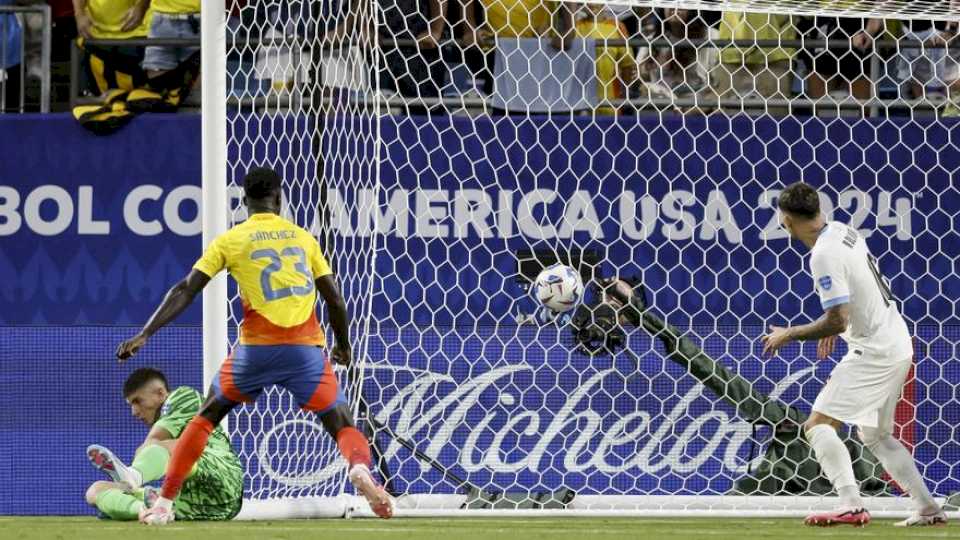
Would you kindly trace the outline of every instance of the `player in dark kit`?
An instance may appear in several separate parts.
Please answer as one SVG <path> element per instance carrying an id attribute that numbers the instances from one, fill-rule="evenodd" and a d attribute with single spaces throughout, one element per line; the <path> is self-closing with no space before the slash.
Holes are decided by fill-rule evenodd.
<path id="1" fill-rule="evenodd" d="M 245 201 L 250 217 L 214 240 L 186 278 L 173 286 L 139 334 L 119 345 L 116 355 L 122 361 L 134 355 L 154 333 L 177 317 L 216 274 L 226 268 L 237 283 L 245 312 L 240 328 L 240 344 L 224 362 L 213 381 L 207 399 L 178 440 L 166 472 L 160 499 L 139 517 L 146 524 L 162 525 L 174 520 L 172 506 L 187 475 L 201 455 L 213 428 L 239 403 L 254 401 L 266 386 L 279 385 L 290 391 L 303 409 L 318 413 L 327 432 L 335 439 L 350 468 L 348 476 L 358 492 L 366 498 L 375 514 L 385 519 L 393 515 L 393 501 L 370 474 L 371 457 L 368 441 L 356 427 L 329 361 L 324 357 L 325 337 L 316 315 L 317 292 L 324 299 L 336 339 L 329 357 L 346 366 L 351 360 L 346 304 L 317 240 L 307 231 L 280 217 L 282 186 L 280 175 L 268 168 L 254 168 L 244 177 Z"/>

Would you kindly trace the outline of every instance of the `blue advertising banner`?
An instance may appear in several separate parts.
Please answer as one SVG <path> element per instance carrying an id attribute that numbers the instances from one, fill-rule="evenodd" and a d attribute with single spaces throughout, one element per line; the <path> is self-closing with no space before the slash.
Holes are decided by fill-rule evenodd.
<path id="1" fill-rule="evenodd" d="M 812 364 L 811 351 L 791 346 L 777 359 L 761 360 L 756 342 L 766 325 L 820 316 L 803 254 L 776 224 L 775 199 L 783 184 L 802 179 L 823 189 L 825 212 L 862 230 L 918 338 L 916 381 L 911 388 L 915 453 L 938 495 L 960 489 L 951 464 L 960 459 L 960 447 L 949 427 L 960 421 L 954 388 L 960 379 L 955 353 L 960 277 L 954 265 L 960 250 L 960 193 L 953 187 L 960 163 L 955 124 L 937 122 L 650 116 L 634 118 L 383 118 L 381 148 L 343 134 L 360 133 L 370 122 L 337 116 L 318 123 L 305 117 L 231 119 L 231 129 L 254 134 L 228 149 L 231 164 L 268 163 L 301 180 L 296 196 L 329 202 L 329 226 L 341 250 L 377 238 L 373 317 L 363 391 L 373 414 L 475 485 L 536 489 L 571 488 L 582 494 L 724 494 L 748 469 L 766 437 L 664 353 L 661 344 L 639 330 L 631 333 L 631 347 L 641 353 L 639 368 L 623 357 L 592 359 L 569 354 L 569 334 L 562 328 L 517 325 L 517 316 L 536 307 L 517 280 L 517 249 L 592 249 L 603 255 L 602 273 L 640 276 L 656 312 L 698 339 L 708 355 L 779 399 L 807 411 L 833 363 Z M 200 252 L 200 117 L 187 115 L 143 115 L 113 137 L 99 138 L 84 131 L 68 116 L 0 116 L 0 411 L 0 513 L 86 513 L 82 490 L 98 477 L 86 462 L 85 445 L 100 442 L 129 457 L 146 432 L 128 413 L 119 388 L 131 368 L 153 364 L 167 371 L 173 385 L 200 386 L 200 303 L 152 341 L 131 366 L 117 369 L 110 358 L 116 345 L 146 319 L 171 284 L 186 274 Z M 302 420 L 289 415 L 244 415 L 234 440 L 249 465 L 248 493 L 314 494 L 334 456 L 291 459 L 284 430 L 303 430 Z M 450 493 L 456 488 L 389 439 L 383 448 L 397 490 Z M 346 281 L 370 259 L 331 254 Z M 292 210 L 311 230 L 321 229 L 316 208 L 306 205 Z M 317 182 L 312 133 L 322 134 L 317 155 L 350 156 L 325 163 Z"/>
<path id="2" fill-rule="evenodd" d="M 386 299 L 398 296 L 426 299 L 411 310 L 391 302 L 374 303 L 379 316 L 400 322 L 411 319 L 420 323 L 491 322 L 514 310 L 519 291 L 501 283 L 517 271 L 513 249 L 595 249 L 604 257 L 604 272 L 641 276 L 657 307 L 677 324 L 762 324 L 774 317 L 817 317 L 821 310 L 804 275 L 806 257 L 779 226 L 774 207 L 779 188 L 801 179 L 823 189 L 824 214 L 857 227 L 867 239 L 909 320 L 934 324 L 957 323 L 957 310 L 940 296 L 942 290 L 960 291 L 960 276 L 953 271 L 959 222 L 949 208 L 960 208 L 960 194 L 953 187 L 960 165 L 954 124 L 887 121 L 836 121 L 827 123 L 815 118 L 756 119 L 676 115 L 661 117 L 536 120 L 441 118 L 416 124 L 383 122 L 387 150 L 376 197 L 371 187 L 342 194 L 344 208 L 360 208 L 333 215 L 339 234 L 369 236 L 374 229 L 385 233 L 388 256 L 378 260 Z M 446 261 L 455 272 L 439 272 L 422 261 Z"/>
<path id="3" fill-rule="evenodd" d="M 201 253 L 200 184 L 201 148 L 199 115 L 146 115 L 136 118 L 128 128 L 110 137 L 99 137 L 80 127 L 71 115 L 9 115 L 0 120 L 0 246 L 0 324 L 142 324 L 171 285 L 184 276 Z M 228 147 L 228 159 L 273 166 L 287 174 L 301 177 L 313 171 L 309 137 L 270 137 L 276 133 L 312 131 L 305 118 L 257 118 L 231 123 L 229 128 L 249 134 L 247 140 Z M 200 324 L 200 309 L 195 305 L 177 321 L 182 324 Z M 230 189 L 231 208 L 238 206 L 243 191 L 235 186 Z M 244 170 L 229 169 L 241 181 Z"/>
<path id="4" fill-rule="evenodd" d="M 112 137 L 97 137 L 79 126 L 71 115 L 9 115 L 0 120 L 0 146 L 3 150 L 0 184 L 0 324 L 139 324 L 173 283 L 183 277 L 200 252 L 200 140 L 198 116 L 153 115 L 137 118 L 129 128 Z M 183 322 L 199 323 L 200 308 L 193 308 L 184 315 Z"/>
<path id="5" fill-rule="evenodd" d="M 824 188 L 826 212 L 863 230 L 909 320 L 934 324 L 957 323 L 957 311 L 939 294 L 960 290 L 960 277 L 953 269 L 959 225 L 948 209 L 960 207 L 960 195 L 951 185 L 960 164 L 960 152 L 940 152 L 953 144 L 950 124 L 838 122 L 680 117 L 628 119 L 543 119 L 535 123 L 453 117 L 399 123 L 383 119 L 386 156 L 380 167 L 381 187 L 343 187 L 336 167 L 327 167 L 335 232 L 348 237 L 369 237 L 374 230 L 385 232 L 388 257 L 381 257 L 379 271 L 385 296 L 425 294 L 416 314 L 398 303 L 377 303 L 377 318 L 446 324 L 478 318 L 488 322 L 515 310 L 517 295 L 500 276 L 516 274 L 515 249 L 597 248 L 605 257 L 606 270 L 641 276 L 662 311 L 699 324 L 767 321 L 772 315 L 818 314 L 808 279 L 788 280 L 805 261 L 779 228 L 772 205 L 781 186 L 799 178 Z M 79 128 L 70 117 L 4 119 L 0 140 L 5 153 L 0 182 L 0 324 L 119 324 L 143 320 L 173 281 L 181 277 L 200 253 L 198 117 L 157 115 L 138 118 L 131 128 L 111 138 L 96 137 Z M 275 133 L 311 131 L 306 119 L 246 119 L 232 123 L 233 129 L 250 131 L 253 142 L 230 147 L 232 162 L 273 164 L 291 176 L 308 179 L 315 168 L 308 137 L 267 137 Z M 325 140 L 327 150 L 344 152 L 341 135 L 353 119 L 331 119 Z M 198 323 L 198 310 L 191 310 L 182 322 Z M 445 261 L 459 272 L 435 272 Z M 468 291 L 456 283 L 480 284 Z M 311 226 L 318 214 L 304 213 Z M 233 188 L 234 207 L 241 194 Z"/>

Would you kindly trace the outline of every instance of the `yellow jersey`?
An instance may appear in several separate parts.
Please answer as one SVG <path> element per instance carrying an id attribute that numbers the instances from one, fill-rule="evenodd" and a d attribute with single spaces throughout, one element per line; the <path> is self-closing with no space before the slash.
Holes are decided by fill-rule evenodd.
<path id="1" fill-rule="evenodd" d="M 629 46 L 613 46 L 599 45 L 596 51 L 597 96 L 602 105 L 597 108 L 597 114 L 616 114 L 616 109 L 602 104 L 609 100 L 626 98 L 626 86 L 623 75 L 627 70 L 635 69 L 636 62 Z M 593 16 L 589 16 L 576 23 L 577 36 L 586 39 L 592 38 L 601 43 L 607 39 L 624 39 L 628 38 L 625 26 L 616 20 L 604 19 L 599 19 Z"/>
<path id="2" fill-rule="evenodd" d="M 225 268 L 238 284 L 244 311 L 243 321 L 240 326 L 240 343 L 251 345 L 325 345 L 325 337 L 316 315 L 316 279 L 333 273 L 322 253 L 317 240 L 306 230 L 272 213 L 258 213 L 219 236 L 209 246 L 193 268 L 212 278 Z"/>
<path id="3" fill-rule="evenodd" d="M 797 36 L 796 29 L 789 15 L 758 13 L 747 13 L 724 11 L 719 26 L 719 40 L 794 40 Z M 721 49 L 721 62 L 725 64 L 753 65 L 793 59 L 796 48 L 776 47 L 778 48 L 754 47 L 740 48 L 732 46 Z"/>
<path id="4" fill-rule="evenodd" d="M 485 12 L 487 26 L 495 36 L 507 38 L 523 38 L 542 37 L 550 35 L 552 24 L 552 14 L 546 5 L 546 0 L 482 0 Z"/>
<path id="5" fill-rule="evenodd" d="M 93 24 L 91 31 L 92 37 L 100 39 L 124 39 L 147 36 L 152 16 L 152 7 L 148 7 L 147 11 L 140 25 L 135 29 L 124 32 L 122 28 L 125 16 L 128 10 L 137 3 L 137 0 L 87 0 L 86 10 Z"/>
<path id="6" fill-rule="evenodd" d="M 180 15 L 193 14 L 200 14 L 200 0 L 154 0 L 151 2 L 154 10 L 159 13 Z"/>

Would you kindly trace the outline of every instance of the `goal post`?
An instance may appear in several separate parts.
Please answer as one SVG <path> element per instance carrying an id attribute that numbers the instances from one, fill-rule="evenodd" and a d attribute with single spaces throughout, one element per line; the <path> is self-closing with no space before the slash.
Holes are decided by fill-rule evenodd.
<path id="1" fill-rule="evenodd" d="M 202 241 L 204 250 L 219 235 L 227 230 L 227 148 L 226 63 L 225 15 L 222 2 L 204 0 L 201 7 L 201 63 L 204 68 L 201 74 L 201 122 L 202 158 L 201 199 Z M 227 279 L 224 274 L 213 279 L 205 288 L 202 295 L 203 353 L 203 367 L 202 382 L 205 388 L 209 387 L 213 376 L 227 356 L 229 345 L 227 328 L 229 323 Z"/>
<path id="2" fill-rule="evenodd" d="M 427 2 L 392 0 L 227 6 L 210 1 L 203 5 L 203 241 L 246 216 L 240 204 L 242 175 L 252 166 L 272 166 L 284 177 L 284 215 L 316 234 L 335 271 L 351 312 L 354 366 L 337 374 L 372 445 L 377 476 L 397 499 L 397 515 L 798 515 L 837 504 L 797 429 L 836 360 L 818 363 L 810 346 L 788 346 L 778 358 L 763 359 L 758 341 L 768 324 L 797 323 L 820 316 L 803 254 L 779 227 L 775 207 L 780 189 L 802 179 L 821 189 L 823 212 L 862 230 L 917 340 L 915 366 L 898 409 L 896 435 L 911 448 L 934 495 L 944 500 L 960 490 L 954 464 L 960 457 L 951 429 L 960 374 L 953 356 L 960 323 L 949 290 L 960 290 L 956 259 L 960 123 L 952 118 L 960 92 L 960 44 L 936 31 L 960 20 L 950 1 L 725 1 L 565 3 L 571 18 L 553 2 L 529 3 L 524 25 L 491 2 L 446 2 L 447 12 L 433 15 Z M 244 519 L 372 516 L 346 482 L 344 462 L 316 416 L 299 411 L 287 392 L 275 388 L 230 416 L 229 432 L 246 468 Z M 529 278 L 554 261 L 574 265 L 589 283 L 610 275 L 633 279 L 648 311 L 644 319 L 619 323 L 623 346 L 608 354 L 584 354 L 565 319 L 550 320 L 528 294 Z M 234 285 L 213 282 L 204 295 L 204 383 L 234 344 L 242 311 Z M 910 504 L 853 433 L 843 435 L 874 516 L 904 515 Z M 870 43 L 852 40 L 874 18 L 882 19 Z M 488 31 L 475 41 L 465 33 L 475 21 Z M 569 25 L 576 37 L 565 44 L 553 39 Z M 828 19 L 835 15 L 860 17 L 858 26 Z"/>

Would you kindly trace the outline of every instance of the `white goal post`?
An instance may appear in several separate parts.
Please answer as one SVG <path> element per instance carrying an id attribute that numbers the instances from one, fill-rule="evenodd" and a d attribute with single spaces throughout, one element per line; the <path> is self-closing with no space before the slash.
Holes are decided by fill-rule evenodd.
<path id="1" fill-rule="evenodd" d="M 797 430 L 835 360 L 817 363 L 812 347 L 792 345 L 777 358 L 762 359 L 757 343 L 767 324 L 801 322 L 820 315 L 803 255 L 778 227 L 774 203 L 781 188 L 802 179 L 822 189 L 824 213 L 862 229 L 917 341 L 915 365 L 898 409 L 896 435 L 909 446 L 934 494 L 947 501 L 960 487 L 960 447 L 951 431 L 956 422 L 960 320 L 951 291 L 960 290 L 957 270 L 960 160 L 960 38 L 952 38 L 960 13 L 954 1 L 628 1 L 590 4 L 524 1 L 521 19 L 496 0 L 296 0 L 231 5 L 205 0 L 202 7 L 203 245 L 246 216 L 240 203 L 242 175 L 255 164 L 275 167 L 285 179 L 285 215 L 315 233 L 334 267 L 351 312 L 355 366 L 337 374 L 373 447 L 377 476 L 397 498 L 399 516 L 470 515 L 795 516 L 836 504 Z M 229 417 L 229 430 L 247 471 L 242 519 L 372 516 L 349 486 L 339 453 L 315 416 L 298 411 L 286 391 L 273 389 Z M 620 349 L 592 356 L 579 349 L 566 318 L 550 321 L 526 292 L 531 274 L 556 261 L 576 266 L 587 282 L 608 276 L 632 277 L 660 331 L 623 322 Z M 233 346 L 242 312 L 234 285 L 221 276 L 203 292 L 204 385 Z M 905 515 L 909 501 L 852 433 L 846 439 L 871 511 L 877 517 Z"/>

